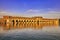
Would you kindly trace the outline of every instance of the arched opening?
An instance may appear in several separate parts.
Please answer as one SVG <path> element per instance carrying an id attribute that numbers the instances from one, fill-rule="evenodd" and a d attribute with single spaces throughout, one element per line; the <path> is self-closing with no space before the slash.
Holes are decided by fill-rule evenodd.
<path id="1" fill-rule="evenodd" d="M 59 27 L 60 25 L 60 18 L 59 20 Z"/>
<path id="2" fill-rule="evenodd" d="M 26 20 L 23 21 L 26 22 Z"/>
<path id="3" fill-rule="evenodd" d="M 38 26 L 39 24 L 39 19 L 37 22 Z"/>
<path id="4" fill-rule="evenodd" d="M 23 20 L 20 21 L 23 22 Z"/>
<path id="5" fill-rule="evenodd" d="M 5 20 L 4 24 L 7 24 L 7 20 Z"/>
<path id="6" fill-rule="evenodd" d="M 20 23 L 20 20 L 19 21 Z"/>
<path id="7" fill-rule="evenodd" d="M 28 23 L 28 20 L 27 21 Z"/>
<path id="8" fill-rule="evenodd" d="M 18 20 L 16 20 L 16 26 L 18 24 Z"/>
<path id="9" fill-rule="evenodd" d="M 33 20 L 32 21 L 33 23 Z"/>
<path id="10" fill-rule="evenodd" d="M 12 20 L 14 26 L 15 23 L 14 20 Z"/>
<path id="11" fill-rule="evenodd" d="M 28 21 L 31 22 L 31 21 L 32 20 Z"/>
<path id="12" fill-rule="evenodd" d="M 0 26 L 2 23 L 3 22 L 0 22 Z"/>
<path id="13" fill-rule="evenodd" d="M 15 21 L 18 22 L 18 20 Z"/>
<path id="14" fill-rule="evenodd" d="M 1 21 L 0 23 L 1 25 Z"/>

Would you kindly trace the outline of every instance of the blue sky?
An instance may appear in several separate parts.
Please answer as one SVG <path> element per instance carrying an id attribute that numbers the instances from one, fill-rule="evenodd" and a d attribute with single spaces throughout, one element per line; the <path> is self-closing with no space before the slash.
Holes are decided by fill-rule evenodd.
<path id="1" fill-rule="evenodd" d="M 12 15 L 16 14 L 21 15 L 25 16 L 23 15 L 29 15 L 27 16 L 31 15 L 35 15 L 34 14 L 38 16 L 38 15 L 43 14 L 48 14 L 46 13 L 51 14 L 49 12 L 53 11 L 55 13 L 56 12 L 57 14 L 57 11 L 59 15 L 60 11 L 59 13 L 60 10 L 60 0 L 0 0 L 0 11 L 5 12 L 9 12 L 5 14 L 9 14 L 10 15 L 11 14 Z M 2 13 L 1 12 L 1 14 L 2 14 Z"/>

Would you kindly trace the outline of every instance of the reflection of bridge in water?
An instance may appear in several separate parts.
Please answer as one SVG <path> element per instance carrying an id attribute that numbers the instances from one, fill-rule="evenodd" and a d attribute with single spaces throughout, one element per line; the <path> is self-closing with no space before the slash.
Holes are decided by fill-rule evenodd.
<path id="1" fill-rule="evenodd" d="M 36 29 L 40 29 L 44 26 L 58 26 L 59 24 L 59 19 L 50 19 L 39 17 L 30 17 L 32 18 L 26 17 L 16 17 L 8 16 L 4 16 L 4 17 L 0 19 L 0 24 L 6 27 L 3 28 L 7 29 L 18 28 L 22 29 L 23 28 L 31 28 Z"/>
<path id="2" fill-rule="evenodd" d="M 53 25 L 41 24 L 40 25 L 36 24 L 19 24 L 15 25 L 7 24 L 6 25 L 2 25 L 3 29 L 5 30 L 16 29 L 23 29 L 27 28 L 36 29 L 42 29 L 44 27 L 48 27 L 49 25 L 49 27 L 53 26 L 57 26 L 58 25 Z"/>

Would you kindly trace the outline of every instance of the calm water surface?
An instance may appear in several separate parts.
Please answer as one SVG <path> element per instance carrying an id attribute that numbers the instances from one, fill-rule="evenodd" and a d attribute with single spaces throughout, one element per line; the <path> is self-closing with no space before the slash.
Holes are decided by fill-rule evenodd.
<path id="1" fill-rule="evenodd" d="M 0 26 L 0 40 L 60 40 L 60 26 L 49 26 L 51 27 L 48 26 L 44 27 L 41 29 L 34 29 L 28 28 L 20 29 L 16 29 L 4 30 L 3 27 Z"/>

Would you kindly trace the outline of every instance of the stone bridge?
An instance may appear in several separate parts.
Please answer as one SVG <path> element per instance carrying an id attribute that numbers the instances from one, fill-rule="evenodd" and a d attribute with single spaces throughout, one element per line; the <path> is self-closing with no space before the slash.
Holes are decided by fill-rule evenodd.
<path id="1" fill-rule="evenodd" d="M 9 24 L 13 25 L 24 24 L 35 24 L 40 25 L 40 24 L 53 25 L 59 25 L 59 19 L 51 19 L 40 17 L 21 17 L 9 16 L 3 16 L 3 24 Z"/>

